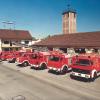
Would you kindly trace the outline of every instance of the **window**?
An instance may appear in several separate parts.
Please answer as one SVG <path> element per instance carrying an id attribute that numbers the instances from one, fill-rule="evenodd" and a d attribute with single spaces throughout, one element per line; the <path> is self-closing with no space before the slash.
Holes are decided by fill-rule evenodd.
<path id="1" fill-rule="evenodd" d="M 37 59 L 37 54 L 32 54 L 31 57 L 33 59 Z"/>
<path id="2" fill-rule="evenodd" d="M 60 58 L 55 56 L 51 56 L 50 55 L 49 60 L 53 61 L 57 61 L 56 62 L 60 60 Z"/>
<path id="3" fill-rule="evenodd" d="M 25 44 L 29 44 L 29 41 L 25 41 Z"/>
<path id="4" fill-rule="evenodd" d="M 80 65 L 85 66 L 93 65 L 93 62 L 87 59 L 79 59 L 76 61 L 76 65 Z"/>
<path id="5" fill-rule="evenodd" d="M 7 41 L 4 41 L 4 44 L 9 44 L 11 42 Z"/>

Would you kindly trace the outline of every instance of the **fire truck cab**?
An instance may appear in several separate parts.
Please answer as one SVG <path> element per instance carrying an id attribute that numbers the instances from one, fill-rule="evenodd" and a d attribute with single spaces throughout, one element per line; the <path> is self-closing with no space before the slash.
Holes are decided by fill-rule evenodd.
<path id="1" fill-rule="evenodd" d="M 23 54 L 24 55 L 18 58 L 17 59 L 17 63 L 25 67 L 29 65 L 31 66 L 31 68 L 39 69 L 40 68 L 47 68 L 47 62 L 49 54 L 48 52 L 41 52 L 27 53 L 27 52 Z"/>
<path id="2" fill-rule="evenodd" d="M 47 67 L 48 58 L 50 54 L 49 52 L 38 52 L 33 54 L 32 53 L 30 60 L 29 59 L 30 65 L 33 67 L 31 68 L 40 69 L 46 69 Z"/>
<path id="3" fill-rule="evenodd" d="M 96 80 L 94 79 L 99 75 L 100 75 L 99 71 L 100 73 L 100 55 L 96 54 L 82 54 L 84 55 L 80 54 L 82 55 L 74 56 L 72 59 L 72 63 L 71 68 L 72 66 L 72 71 L 71 76 L 81 77 L 84 78 L 92 80 Z"/>
<path id="4" fill-rule="evenodd" d="M 57 52 L 52 52 L 49 57 L 48 62 L 48 67 L 49 71 L 54 71 L 60 73 L 65 73 L 69 70 L 71 70 L 71 66 L 70 68 L 71 62 L 71 56 L 69 55 Z"/>

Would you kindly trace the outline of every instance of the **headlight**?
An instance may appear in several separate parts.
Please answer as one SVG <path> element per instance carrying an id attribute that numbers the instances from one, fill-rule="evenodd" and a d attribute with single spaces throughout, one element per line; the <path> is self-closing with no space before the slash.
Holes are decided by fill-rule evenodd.
<path id="1" fill-rule="evenodd" d="M 90 78 L 89 75 L 85 75 L 86 78 Z"/>

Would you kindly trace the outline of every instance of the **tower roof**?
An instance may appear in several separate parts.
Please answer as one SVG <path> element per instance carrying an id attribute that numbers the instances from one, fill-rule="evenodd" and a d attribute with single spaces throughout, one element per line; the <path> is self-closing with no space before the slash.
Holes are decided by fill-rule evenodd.
<path id="1" fill-rule="evenodd" d="M 74 9 L 68 4 L 67 6 L 69 7 L 65 10 L 64 10 L 62 14 L 65 15 L 63 14 L 72 13 L 76 13 L 76 10 Z"/>

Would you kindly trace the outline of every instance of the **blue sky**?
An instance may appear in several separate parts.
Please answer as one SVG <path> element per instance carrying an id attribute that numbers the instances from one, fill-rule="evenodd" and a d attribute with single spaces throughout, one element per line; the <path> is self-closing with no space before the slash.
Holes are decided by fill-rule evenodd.
<path id="1" fill-rule="evenodd" d="M 41 38 L 45 37 L 49 35 L 59 34 L 62 33 L 62 12 L 66 9 L 67 9 L 68 0 L 0 0 L 0 28 L 4 28 L 4 24 L 1 22 L 6 21 L 14 21 L 16 25 L 15 26 L 16 29 L 28 30 L 31 32 L 32 36 L 37 38 Z M 96 31 L 100 31 L 100 0 L 70 0 L 71 6 L 77 10 L 77 31 L 80 32 Z M 6 25 L 5 29 L 6 28 L 8 28 L 12 27 L 13 29 L 13 25 Z"/>

